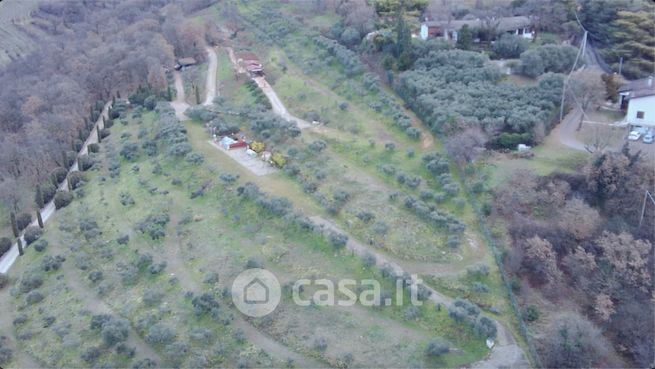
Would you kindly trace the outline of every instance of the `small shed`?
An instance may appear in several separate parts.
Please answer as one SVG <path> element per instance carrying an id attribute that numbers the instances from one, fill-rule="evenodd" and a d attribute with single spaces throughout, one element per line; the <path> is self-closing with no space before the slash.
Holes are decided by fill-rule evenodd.
<path id="1" fill-rule="evenodd" d="M 223 136 L 219 142 L 219 145 L 226 150 L 229 150 L 239 148 L 244 148 L 248 145 L 246 141 L 242 139 L 230 137 L 231 136 Z"/>
<path id="2" fill-rule="evenodd" d="M 175 66 L 175 70 L 180 70 L 197 64 L 197 62 L 195 58 L 191 57 L 184 57 L 186 58 L 181 58 L 177 60 L 177 64 Z"/>
<path id="3" fill-rule="evenodd" d="M 251 76 L 260 76 L 264 74 L 263 66 L 256 55 L 251 52 L 240 52 L 237 57 L 240 64 Z"/>

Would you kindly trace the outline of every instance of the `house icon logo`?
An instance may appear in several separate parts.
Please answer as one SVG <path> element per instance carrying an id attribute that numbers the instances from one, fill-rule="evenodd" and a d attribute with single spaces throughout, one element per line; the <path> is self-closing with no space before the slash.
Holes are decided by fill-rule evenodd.
<path id="1" fill-rule="evenodd" d="M 243 291 L 244 301 L 247 304 L 264 304 L 268 302 L 270 297 L 269 294 L 269 289 L 267 285 L 259 278 L 255 278 L 248 284 L 246 286 Z"/>
<path id="2" fill-rule="evenodd" d="M 259 268 L 252 268 L 241 272 L 234 280 L 232 284 L 232 299 L 235 306 L 244 314 L 253 317 L 262 317 L 274 311 L 280 301 L 281 295 L 281 288 L 278 280 L 270 271 Z"/>

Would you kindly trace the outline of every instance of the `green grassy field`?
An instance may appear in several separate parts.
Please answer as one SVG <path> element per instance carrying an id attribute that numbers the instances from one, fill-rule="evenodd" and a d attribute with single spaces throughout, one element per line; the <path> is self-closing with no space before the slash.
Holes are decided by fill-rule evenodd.
<path id="1" fill-rule="evenodd" d="M 35 289 L 44 296 L 42 302 L 26 303 L 27 291 L 14 293 L 15 317 L 21 317 L 14 329 L 18 347 L 44 366 L 131 365 L 147 357 L 165 366 L 227 365 L 282 366 L 286 361 L 284 350 L 271 349 L 244 334 L 244 327 L 254 327 L 287 350 L 305 358 L 329 365 L 338 365 L 350 353 L 356 365 L 399 366 L 409 364 L 455 366 L 478 359 L 487 352 L 482 340 L 474 337 L 470 328 L 463 327 L 448 318 L 445 309 L 438 311 L 429 303 L 422 307 L 418 316 L 407 321 L 404 307 L 370 308 L 298 307 L 286 295 L 274 314 L 267 318 L 244 321 L 223 293 L 233 277 L 244 268 L 248 259 L 257 259 L 284 283 L 303 277 L 344 278 L 379 278 L 385 288 L 391 288 L 391 281 L 384 282 L 378 271 L 363 268 L 360 260 L 345 252 L 336 252 L 322 236 L 290 226 L 281 218 L 265 214 L 259 206 L 236 195 L 237 184 L 225 185 L 218 180 L 219 173 L 239 173 L 242 184 L 249 176 L 217 151 L 206 151 L 205 141 L 197 139 L 196 123 L 188 123 L 191 141 L 205 156 L 205 164 L 194 165 L 167 156 L 161 146 L 157 155 L 150 157 L 143 153 L 132 161 L 121 160 L 120 175 L 112 177 L 108 168 L 112 165 L 114 153 L 140 135 L 142 140 L 155 137 L 158 118 L 153 112 L 129 120 L 127 125 L 116 124 L 109 139 L 105 139 L 94 169 L 87 174 L 88 182 L 73 203 L 55 216 L 42 239 L 48 241 L 44 252 L 36 252 L 31 246 L 12 271 L 18 284 L 36 274 L 44 283 Z M 134 357 L 107 347 L 102 334 L 91 327 L 92 316 L 103 313 L 126 319 L 129 325 L 128 343 L 137 348 Z M 423 354 L 427 341 L 434 336 L 445 336 L 457 350 L 434 363 Z M 154 239 L 134 227 L 152 214 L 168 214 L 170 219 L 163 228 L 164 238 Z M 215 317 L 194 314 L 193 298 L 203 293 L 213 295 L 221 306 Z M 153 340 L 152 326 L 158 324 L 174 332 L 173 338 L 161 342 Z M 60 268 L 46 272 L 42 267 L 46 259 L 56 255 L 66 258 Z M 203 196 L 191 200 L 190 193 L 208 180 L 212 184 Z M 319 336 L 329 342 L 326 350 L 317 350 L 311 343 Z M 118 244 L 117 238 L 129 235 L 128 244 Z M 166 263 L 162 271 L 153 272 L 151 266 Z M 94 348 L 100 349 L 98 357 L 93 356 Z M 82 357 L 94 357 L 85 362 Z"/>

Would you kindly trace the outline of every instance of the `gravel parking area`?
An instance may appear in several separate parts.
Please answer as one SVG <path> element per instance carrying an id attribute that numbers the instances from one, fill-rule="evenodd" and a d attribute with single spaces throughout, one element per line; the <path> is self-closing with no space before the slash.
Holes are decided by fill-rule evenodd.
<path id="1" fill-rule="evenodd" d="M 209 143 L 222 152 L 256 175 L 261 176 L 276 172 L 278 169 L 263 161 L 258 157 L 251 157 L 246 154 L 246 148 L 242 148 L 227 150 L 222 147 L 216 142 L 210 139 Z"/>

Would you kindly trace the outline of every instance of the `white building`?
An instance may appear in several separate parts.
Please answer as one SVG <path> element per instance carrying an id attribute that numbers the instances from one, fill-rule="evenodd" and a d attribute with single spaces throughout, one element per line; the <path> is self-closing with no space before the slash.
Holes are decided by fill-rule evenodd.
<path id="1" fill-rule="evenodd" d="M 486 22 L 480 19 L 468 20 L 436 21 L 426 21 L 421 24 L 420 33 L 420 38 L 424 40 L 431 38 L 440 37 L 448 40 L 457 41 L 459 31 L 466 25 L 473 31 L 488 27 L 494 28 L 499 35 L 505 33 L 518 35 L 524 38 L 530 39 L 534 38 L 534 31 L 531 18 L 523 16 L 516 16 L 512 17 L 505 17 L 493 19 Z"/>
<path id="2" fill-rule="evenodd" d="M 655 127 L 655 87 L 652 75 L 650 77 L 629 82 L 622 86 L 619 91 L 621 107 L 625 109 L 627 105 L 627 111 L 625 120 L 630 126 Z"/>

